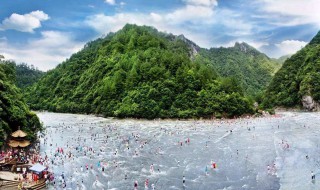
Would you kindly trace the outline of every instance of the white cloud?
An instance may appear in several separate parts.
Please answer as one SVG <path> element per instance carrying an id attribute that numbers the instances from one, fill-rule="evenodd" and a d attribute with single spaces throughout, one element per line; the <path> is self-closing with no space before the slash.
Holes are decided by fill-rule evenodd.
<path id="1" fill-rule="evenodd" d="M 249 35 L 252 33 L 253 25 L 253 24 L 248 21 L 244 21 L 241 14 L 238 13 L 234 11 L 227 9 L 221 9 L 223 10 L 219 10 L 216 16 L 217 17 L 216 19 L 219 24 L 221 24 L 227 28 L 228 30 L 225 34 L 224 32 L 225 35 L 236 36 L 234 37 Z"/>
<path id="2" fill-rule="evenodd" d="M 261 5 L 260 6 L 262 10 L 267 12 L 270 14 L 278 14 L 278 19 L 273 23 L 277 25 L 288 26 L 293 26 L 303 24 L 316 24 L 320 27 L 320 13 L 319 8 L 320 4 L 320 0 L 280 0 L 260 0 Z"/>
<path id="3" fill-rule="evenodd" d="M 283 41 L 281 43 L 275 44 L 279 49 L 282 55 L 294 54 L 295 53 L 302 48 L 307 44 L 307 42 L 296 40 L 287 40 Z"/>
<path id="4" fill-rule="evenodd" d="M 42 70 L 46 70 L 53 69 L 57 64 L 62 62 L 72 54 L 78 51 L 83 47 L 83 43 L 74 41 L 72 34 L 68 33 L 61 32 L 55 31 L 43 31 L 40 39 L 36 39 L 30 40 L 25 44 L 15 44 L 9 43 L 5 40 L 0 41 L 0 54 L 5 55 L 6 59 L 10 59 L 14 60 L 18 63 L 24 62 L 30 64 L 32 64 Z"/>
<path id="5" fill-rule="evenodd" d="M 0 25 L 0 30 L 6 30 L 11 29 L 23 32 L 30 32 L 30 33 L 34 32 L 34 29 L 42 27 L 41 26 L 41 21 L 44 21 L 49 19 L 49 16 L 45 13 L 42 11 L 36 10 L 38 11 L 34 11 L 27 14 L 22 15 L 14 13 L 9 17 L 4 19 Z"/>
<path id="6" fill-rule="evenodd" d="M 217 5 L 217 0 L 202 0 L 198 1 L 194 0 L 185 0 L 185 5 L 170 12 L 166 12 L 156 13 L 157 12 L 143 13 L 130 12 L 124 13 L 118 13 L 110 16 L 103 14 L 98 14 L 87 17 L 85 23 L 97 31 L 101 35 L 106 34 L 110 32 L 115 32 L 122 28 L 126 23 L 141 25 L 147 25 L 155 27 L 161 31 L 168 32 L 175 34 L 183 34 L 190 39 L 196 42 L 200 45 L 208 48 L 210 43 L 205 35 L 198 32 L 200 31 L 194 32 L 194 30 L 199 30 L 200 28 L 204 28 L 209 24 L 214 22 L 214 9 Z"/>
<path id="7" fill-rule="evenodd" d="M 115 0 L 105 0 L 105 3 L 112 5 L 115 5 L 116 4 Z"/>
<path id="8" fill-rule="evenodd" d="M 177 24 L 181 23 L 186 22 L 200 23 L 209 22 L 213 20 L 214 10 L 210 7 L 198 5 L 188 5 L 180 9 L 178 9 L 171 13 L 164 15 L 164 17 L 166 20 L 166 21 L 171 23 L 172 24 Z"/>
<path id="9" fill-rule="evenodd" d="M 188 4 L 196 5 L 205 6 L 217 6 L 218 2 L 217 4 L 217 0 L 183 0 Z"/>

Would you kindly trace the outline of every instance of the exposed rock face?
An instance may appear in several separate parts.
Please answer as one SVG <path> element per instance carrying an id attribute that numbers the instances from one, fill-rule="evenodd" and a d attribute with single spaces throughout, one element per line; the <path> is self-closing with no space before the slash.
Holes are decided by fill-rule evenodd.
<path id="1" fill-rule="evenodd" d="M 236 48 L 241 49 L 239 50 L 245 53 L 247 53 L 247 52 L 249 48 L 249 47 L 246 43 L 242 43 L 236 42 L 234 46 Z"/>
<path id="2" fill-rule="evenodd" d="M 181 35 L 177 36 L 177 38 L 183 41 L 188 44 L 188 45 L 190 49 L 189 54 L 191 59 L 194 59 L 196 55 L 197 55 L 200 50 L 200 47 L 193 42 L 186 38 L 185 37 L 184 35 Z"/>
<path id="3" fill-rule="evenodd" d="M 311 96 L 306 95 L 302 97 L 302 101 L 303 107 L 304 108 L 309 111 L 319 111 L 320 106 L 318 105 L 320 104 L 313 100 L 313 98 Z"/>

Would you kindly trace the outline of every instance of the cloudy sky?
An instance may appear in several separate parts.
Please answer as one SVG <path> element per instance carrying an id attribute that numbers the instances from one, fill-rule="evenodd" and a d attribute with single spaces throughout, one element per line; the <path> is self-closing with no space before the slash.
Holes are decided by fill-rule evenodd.
<path id="1" fill-rule="evenodd" d="M 236 41 L 246 42 L 271 57 L 277 57 L 288 54 L 293 54 L 307 43 L 320 29 L 320 0 L 0 0 L 0 53 L 8 59 L 12 59 L 19 63 L 23 62 L 34 65 L 42 70 L 51 69 L 74 53 L 81 49 L 86 42 L 102 36 L 110 32 L 114 32 L 120 29 L 127 23 L 134 23 L 140 25 L 148 25 L 153 26 L 162 31 L 175 34 L 183 34 L 188 38 L 205 48 L 224 46 L 228 47 L 233 46 Z"/>

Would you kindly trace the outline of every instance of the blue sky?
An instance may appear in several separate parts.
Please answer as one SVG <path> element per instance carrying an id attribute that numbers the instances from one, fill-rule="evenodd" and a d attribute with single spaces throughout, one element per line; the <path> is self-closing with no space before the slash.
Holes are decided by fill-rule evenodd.
<path id="1" fill-rule="evenodd" d="M 320 30 L 320 0 L 185 0 L 0 0 L 0 53 L 8 59 L 12 59 L 19 63 L 24 62 L 34 65 L 42 70 L 51 69 L 79 50 L 89 41 L 120 29 L 127 23 L 134 23 L 140 25 L 148 25 L 153 26 L 162 31 L 178 35 L 182 34 L 202 47 L 206 48 L 223 46 L 228 47 L 233 46 L 236 41 L 246 42 L 271 57 L 277 57 L 288 54 L 293 54 L 307 43 Z"/>

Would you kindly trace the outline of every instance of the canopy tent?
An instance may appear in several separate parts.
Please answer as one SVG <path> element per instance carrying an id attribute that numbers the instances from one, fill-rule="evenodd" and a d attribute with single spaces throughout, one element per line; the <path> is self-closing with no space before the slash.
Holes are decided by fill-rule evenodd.
<path id="1" fill-rule="evenodd" d="M 23 148 L 28 146 L 30 145 L 30 141 L 26 140 L 20 141 L 14 140 L 10 140 L 8 144 L 9 144 L 10 147 L 15 147 L 13 148 L 19 147 Z"/>
<path id="2" fill-rule="evenodd" d="M 11 136 L 16 137 L 16 138 L 19 137 L 25 137 L 28 135 L 26 133 L 19 129 L 19 130 L 16 131 L 11 134 Z"/>
<path id="3" fill-rule="evenodd" d="M 39 173 L 45 170 L 47 170 L 45 169 L 47 168 L 42 165 L 38 163 L 29 168 L 29 170 L 34 171 Z"/>

